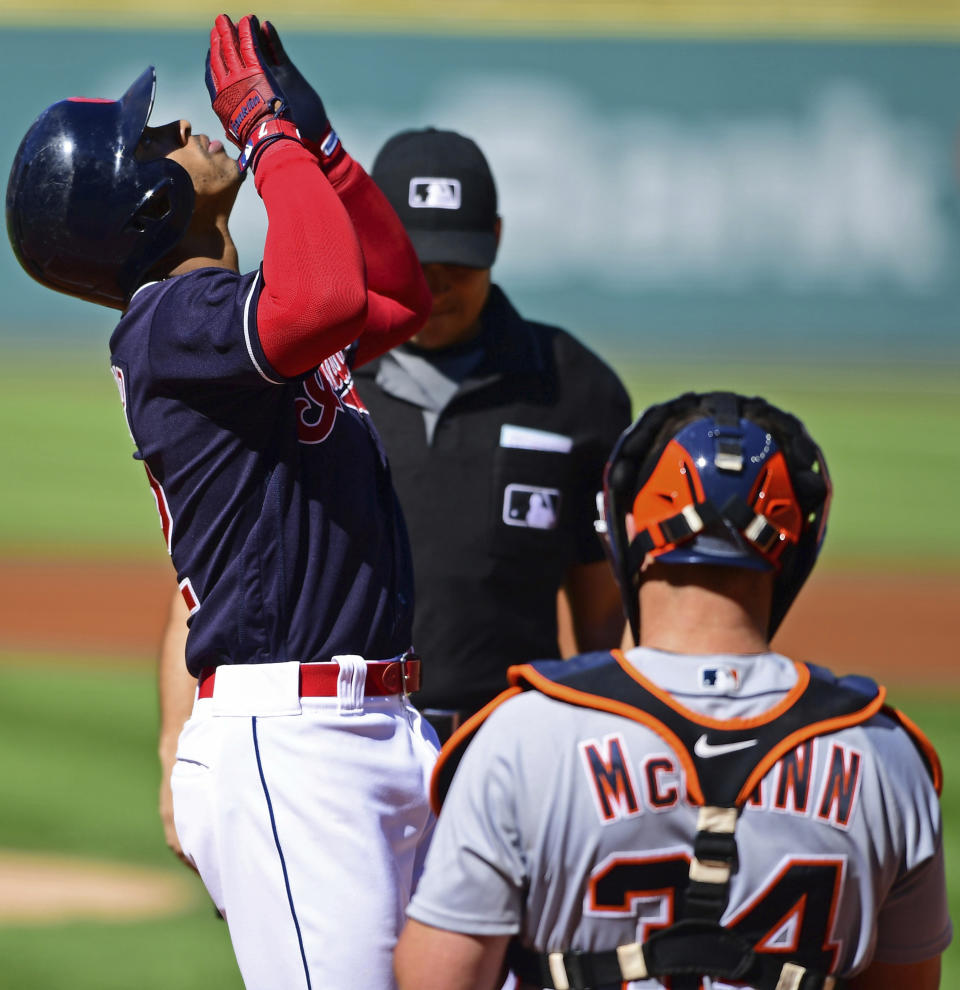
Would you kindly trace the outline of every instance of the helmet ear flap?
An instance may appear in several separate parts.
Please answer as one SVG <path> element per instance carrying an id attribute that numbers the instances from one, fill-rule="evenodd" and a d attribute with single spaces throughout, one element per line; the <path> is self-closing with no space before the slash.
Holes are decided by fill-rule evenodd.
<path id="1" fill-rule="evenodd" d="M 744 401 L 744 416 L 763 424 L 776 433 L 778 443 L 783 451 L 795 496 L 803 516 L 803 532 L 798 543 L 787 548 L 781 557 L 781 570 L 775 582 L 768 636 L 773 637 L 816 562 L 824 539 L 832 494 L 832 486 L 826 461 L 822 451 L 810 435 L 801 420 L 757 397 Z"/>
<path id="2" fill-rule="evenodd" d="M 639 471 L 641 466 L 641 462 L 631 457 L 629 451 L 624 449 L 619 460 L 612 464 L 608 480 L 609 486 L 620 496 L 628 496 L 636 490 Z"/>
<path id="3" fill-rule="evenodd" d="M 820 474 L 809 471 L 798 477 L 793 479 L 794 489 L 799 503 L 805 514 L 815 511 L 822 505 L 828 494 L 828 488 L 827 481 Z"/>
<path id="4" fill-rule="evenodd" d="M 132 237 L 126 258 L 117 268 L 116 281 L 125 295 L 129 295 L 143 281 L 156 263 L 174 248 L 188 228 L 194 205 L 194 192 L 192 182 L 186 171 L 177 163 L 165 159 L 150 164 L 143 169 L 146 188 L 127 220 L 124 229 Z"/>
<path id="5" fill-rule="evenodd" d="M 633 559 L 625 526 L 626 517 L 632 513 L 635 498 L 657 463 L 660 455 L 652 456 L 653 448 L 665 424 L 673 418 L 696 408 L 701 398 L 697 393 L 688 392 L 670 401 L 649 407 L 642 416 L 622 433 L 614 447 L 607 464 L 604 479 L 604 515 L 606 524 L 608 557 L 621 593 L 622 604 L 635 641 L 639 642 L 639 606 L 638 601 L 639 573 L 642 562 Z M 665 447 L 666 440 L 660 446 Z"/>
<path id="6" fill-rule="evenodd" d="M 170 184 L 169 179 L 153 189 L 149 190 L 131 216 L 126 228 L 142 234 L 153 224 L 160 222 L 167 218 L 173 211 L 173 206 L 170 194 Z"/>

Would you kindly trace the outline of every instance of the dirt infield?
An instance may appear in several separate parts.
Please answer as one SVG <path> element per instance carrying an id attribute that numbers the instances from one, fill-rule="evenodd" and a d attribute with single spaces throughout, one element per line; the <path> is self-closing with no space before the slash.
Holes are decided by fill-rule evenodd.
<path id="1" fill-rule="evenodd" d="M 169 561 L 157 565 L 6 561 L 0 562 L 0 650 L 14 656 L 47 653 L 88 663 L 151 663 L 163 627 L 173 585 Z M 94 919 L 107 922 L 160 917 L 182 912 L 196 903 L 196 879 L 184 868 L 182 876 L 165 871 L 58 855 L 0 849 L 0 924 L 43 925 Z"/>
<path id="2" fill-rule="evenodd" d="M 63 923 L 80 919 L 119 920 L 136 920 L 160 917 L 180 912 L 193 905 L 197 899 L 196 885 L 185 869 L 182 877 L 168 871 L 106 863 L 66 856 L 0 850 L 0 924 Z"/>
<path id="3" fill-rule="evenodd" d="M 833 573 L 821 570 L 804 589 L 773 644 L 789 656 L 823 663 L 839 672 L 864 672 L 892 685 L 960 683 L 960 669 L 955 661 L 954 616 L 960 606 L 960 575 L 938 574 Z M 148 563 L 0 561 L 0 652 L 59 653 L 86 662 L 99 657 L 112 662 L 151 663 L 155 657 L 174 585 L 170 561 L 161 559 Z"/>

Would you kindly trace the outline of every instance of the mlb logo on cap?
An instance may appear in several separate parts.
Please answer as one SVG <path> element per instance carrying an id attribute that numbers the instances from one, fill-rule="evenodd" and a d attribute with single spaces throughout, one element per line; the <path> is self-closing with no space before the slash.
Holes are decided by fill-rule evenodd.
<path id="1" fill-rule="evenodd" d="M 427 128 L 401 132 L 388 140 L 376 157 L 370 174 L 399 217 L 422 264 L 446 264 L 489 269 L 496 256 L 499 232 L 496 187 L 487 161 L 474 141 L 455 132 Z"/>
<path id="2" fill-rule="evenodd" d="M 460 180 L 453 178 L 427 178 L 415 177 L 410 180 L 409 189 L 408 204 L 414 209 L 427 208 L 455 210 L 460 209 L 462 200 Z"/>

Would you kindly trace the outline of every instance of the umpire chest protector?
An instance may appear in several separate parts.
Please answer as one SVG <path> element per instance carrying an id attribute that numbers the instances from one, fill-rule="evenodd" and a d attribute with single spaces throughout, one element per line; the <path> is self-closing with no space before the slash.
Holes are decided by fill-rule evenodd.
<path id="1" fill-rule="evenodd" d="M 651 935 L 645 942 L 622 945 L 608 951 L 538 953 L 514 943 L 510 954 L 511 967 L 521 979 L 538 987 L 575 990 L 620 986 L 621 982 L 652 978 L 669 979 L 672 990 L 699 990 L 703 976 L 744 982 L 761 990 L 833 990 L 843 985 L 836 978 L 806 968 L 789 956 L 758 953 L 743 937 L 719 925 L 728 903 L 730 878 L 737 865 L 736 827 L 740 812 L 762 779 L 779 759 L 813 737 L 865 722 L 881 710 L 903 724 L 900 714 L 884 705 L 885 690 L 866 678 L 837 679 L 821 668 L 797 662 L 798 681 L 779 703 L 762 715 L 745 721 L 731 720 L 729 728 L 679 705 L 671 696 L 633 668 L 620 652 L 584 654 L 569 661 L 545 661 L 509 668 L 510 690 L 465 724 L 444 748 L 433 779 L 435 809 L 439 805 L 451 781 L 459 753 L 499 701 L 525 690 L 537 690 L 559 701 L 611 713 L 641 723 L 659 735 L 678 757 L 685 772 L 687 801 L 700 809 L 686 889 L 678 892 L 679 914 L 674 924 Z M 936 782 L 940 778 L 935 756 L 915 737 Z"/>

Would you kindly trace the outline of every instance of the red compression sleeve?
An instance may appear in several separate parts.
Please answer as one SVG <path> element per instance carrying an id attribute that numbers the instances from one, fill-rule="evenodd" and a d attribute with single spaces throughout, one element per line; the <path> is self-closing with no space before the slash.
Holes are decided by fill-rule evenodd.
<path id="1" fill-rule="evenodd" d="M 430 313 L 432 298 L 415 252 L 398 217 L 380 190 L 362 167 L 343 150 L 341 146 L 322 166 L 351 218 L 366 261 L 368 297 L 367 321 L 358 345 L 355 364 L 359 366 L 413 336 L 423 325 Z"/>
<path id="2" fill-rule="evenodd" d="M 255 184 L 269 215 L 263 262 L 263 285 L 257 309 L 257 326 L 264 353 L 275 369 L 286 377 L 294 377 L 318 365 L 321 361 L 352 343 L 362 331 L 368 315 L 363 255 L 350 216 L 312 154 L 296 141 L 280 140 L 265 148 L 256 166 Z"/>

